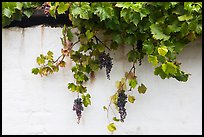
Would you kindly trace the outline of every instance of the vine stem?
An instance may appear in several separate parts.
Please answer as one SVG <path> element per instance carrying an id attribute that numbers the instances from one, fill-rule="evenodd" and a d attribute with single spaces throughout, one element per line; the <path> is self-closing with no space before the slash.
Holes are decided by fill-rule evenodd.
<path id="1" fill-rule="evenodd" d="M 102 44 L 109 50 L 112 50 L 104 44 L 97 36 L 95 36 L 93 37 L 97 40 L 96 41 L 98 45 L 98 41 Z"/>
<path id="2" fill-rule="evenodd" d="M 116 117 L 116 115 L 113 110 L 111 106 L 111 99 L 110 101 L 107 109 L 107 118 L 110 123 L 109 117 L 109 113 L 108 112 L 109 112 L 109 108 L 111 108 L 112 111 L 115 117 Z"/>

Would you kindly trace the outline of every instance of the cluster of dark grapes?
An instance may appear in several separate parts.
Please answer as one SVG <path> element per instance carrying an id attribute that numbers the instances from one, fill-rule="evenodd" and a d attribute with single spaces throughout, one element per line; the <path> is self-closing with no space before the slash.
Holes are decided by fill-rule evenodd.
<path id="1" fill-rule="evenodd" d="M 137 50 L 141 53 L 142 53 L 142 45 L 143 47 L 142 43 L 142 42 L 143 41 L 139 40 L 137 42 Z M 139 63 L 140 66 L 142 63 L 142 54 L 141 55 L 140 53 L 140 58 L 138 59 Z"/>
<path id="2" fill-rule="evenodd" d="M 120 117 L 122 122 L 124 122 L 124 118 L 125 119 L 127 115 L 125 107 L 125 105 L 127 102 L 127 96 L 124 92 L 120 92 L 118 96 L 117 103 L 117 107 L 118 105 Z"/>
<path id="3" fill-rule="evenodd" d="M 49 16 L 50 12 L 50 5 L 46 2 L 44 3 L 43 3 L 41 8 L 44 10 L 44 14 L 47 16 Z"/>
<path id="4" fill-rule="evenodd" d="M 107 79 L 111 80 L 110 79 L 110 73 L 113 65 L 112 62 L 113 58 L 111 58 L 109 53 L 107 54 L 104 52 L 99 55 L 100 69 L 105 68 L 106 68 L 106 71 Z"/>
<path id="5" fill-rule="evenodd" d="M 76 111 L 76 114 L 78 118 L 78 122 L 77 123 L 79 124 L 81 116 L 82 116 L 83 107 L 82 104 L 82 99 L 80 98 L 78 98 L 74 100 L 73 111 Z"/>

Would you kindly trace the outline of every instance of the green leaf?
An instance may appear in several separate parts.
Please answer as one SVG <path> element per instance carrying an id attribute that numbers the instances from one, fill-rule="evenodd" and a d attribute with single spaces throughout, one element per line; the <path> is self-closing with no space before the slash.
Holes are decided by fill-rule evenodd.
<path id="1" fill-rule="evenodd" d="M 158 61 L 156 56 L 150 55 L 148 55 L 148 62 L 152 63 L 153 66 L 157 66 L 158 65 Z"/>
<path id="2" fill-rule="evenodd" d="M 92 37 L 93 39 L 94 33 L 92 32 L 90 32 L 90 30 L 87 30 L 85 34 L 86 34 L 87 39 L 90 40 Z"/>
<path id="3" fill-rule="evenodd" d="M 154 50 L 154 46 L 151 41 L 149 41 L 145 40 L 143 43 L 143 48 L 142 46 L 143 49 L 142 50 L 148 54 L 152 54 Z"/>
<path id="4" fill-rule="evenodd" d="M 193 16 L 191 15 L 185 15 L 187 14 L 180 16 L 178 18 L 179 21 L 187 21 L 193 18 Z"/>
<path id="5" fill-rule="evenodd" d="M 114 123 L 110 123 L 107 127 L 110 132 L 114 132 L 116 129 L 116 127 Z"/>
<path id="6" fill-rule="evenodd" d="M 155 75 L 159 75 L 162 79 L 164 79 L 168 76 L 167 75 L 162 69 L 160 65 L 159 67 L 155 68 L 154 73 Z"/>
<path id="7" fill-rule="evenodd" d="M 187 35 L 189 31 L 188 29 L 188 25 L 185 21 L 181 26 L 181 30 L 180 31 L 181 37 L 183 37 Z"/>
<path id="8" fill-rule="evenodd" d="M 45 63 L 45 59 L 41 58 L 42 57 L 37 57 L 37 60 L 36 60 L 39 65 L 44 64 Z"/>
<path id="9" fill-rule="evenodd" d="M 133 96 L 128 95 L 128 100 L 130 103 L 134 103 L 135 99 L 135 97 Z"/>
<path id="10" fill-rule="evenodd" d="M 29 18 L 32 16 L 33 12 L 33 10 L 27 9 L 29 10 L 25 10 L 23 13 Z"/>
<path id="11" fill-rule="evenodd" d="M 176 74 L 176 76 L 173 76 L 179 81 L 186 82 L 187 81 L 190 74 L 187 74 L 182 71 L 178 71 Z"/>
<path id="12" fill-rule="evenodd" d="M 56 13 L 55 15 L 56 9 L 56 7 L 55 6 L 51 6 L 49 11 L 50 15 L 56 19 Z"/>
<path id="13" fill-rule="evenodd" d="M 103 106 L 104 111 L 107 110 L 107 107 L 105 106 Z"/>
<path id="14" fill-rule="evenodd" d="M 129 82 L 129 86 L 134 89 L 136 87 L 137 83 L 136 79 L 130 79 Z"/>
<path id="15" fill-rule="evenodd" d="M 172 74 L 172 75 L 176 74 L 178 66 L 177 68 L 176 64 L 175 66 L 174 63 L 170 62 L 166 62 L 168 63 L 162 64 L 162 69 L 168 76 L 168 74 Z"/>
<path id="16" fill-rule="evenodd" d="M 85 86 L 84 88 L 82 85 L 78 85 L 80 86 L 76 86 L 76 91 L 82 94 L 85 93 L 86 93 L 87 90 Z"/>
<path id="17" fill-rule="evenodd" d="M 129 51 L 127 55 L 129 63 L 130 62 L 136 62 L 139 57 L 139 52 L 134 50 L 130 50 L 132 51 Z"/>
<path id="18" fill-rule="evenodd" d="M 111 3 L 107 2 L 100 2 L 102 3 L 97 3 L 94 10 L 94 14 L 98 16 L 100 18 L 100 22 L 101 21 L 108 19 L 112 19 L 112 18 L 114 15 L 114 11 Z"/>
<path id="19" fill-rule="evenodd" d="M 129 45 L 134 45 L 136 41 L 135 37 L 133 35 L 129 35 L 129 36 L 125 38 L 125 43 Z"/>
<path id="20" fill-rule="evenodd" d="M 3 15 L 4 15 L 9 18 L 11 18 L 12 14 L 11 10 L 6 8 L 3 10 Z"/>
<path id="21" fill-rule="evenodd" d="M 119 7 L 125 9 L 126 8 L 130 8 L 132 6 L 133 2 L 116 2 L 118 3 L 114 6 Z"/>
<path id="22" fill-rule="evenodd" d="M 58 14 L 64 14 L 65 12 L 66 11 L 67 11 L 69 7 L 69 3 L 61 2 L 59 4 L 58 10 L 57 8 Z"/>
<path id="23" fill-rule="evenodd" d="M 83 101 L 82 101 L 85 107 L 88 107 L 86 106 L 91 105 L 91 101 L 90 98 L 91 98 L 90 94 L 84 95 L 83 93 L 82 98 Z"/>
<path id="24" fill-rule="evenodd" d="M 115 122 L 121 121 L 115 117 L 113 117 L 113 121 L 117 121 Z"/>
<path id="25" fill-rule="evenodd" d="M 147 89 L 144 84 L 142 84 L 138 87 L 138 91 L 140 94 L 144 94 L 145 93 Z"/>
<path id="26" fill-rule="evenodd" d="M 122 38 L 120 34 L 116 33 L 117 34 L 112 34 L 112 38 L 114 42 L 115 41 L 117 44 L 121 44 L 122 42 Z"/>
<path id="27" fill-rule="evenodd" d="M 16 2 L 16 9 L 21 10 L 22 10 L 23 4 L 22 2 Z"/>
<path id="28" fill-rule="evenodd" d="M 162 46 L 158 48 L 158 52 L 160 55 L 165 56 L 167 54 L 168 50 L 166 46 Z"/>
<path id="29" fill-rule="evenodd" d="M 72 92 L 76 91 L 76 85 L 73 83 L 68 83 L 68 90 L 69 88 Z"/>
<path id="30" fill-rule="evenodd" d="M 67 34 L 68 39 L 70 42 L 73 38 L 73 35 L 71 31 L 71 27 L 68 27 Z"/>
<path id="31" fill-rule="evenodd" d="M 33 68 L 32 71 L 33 74 L 37 75 L 39 73 L 39 69 L 37 68 Z"/>
<path id="32" fill-rule="evenodd" d="M 163 33 L 163 32 L 161 27 L 157 24 L 153 24 L 150 26 L 151 32 L 152 35 L 153 33 L 153 38 L 160 40 L 164 40 L 165 41 L 169 39 L 171 37 L 166 35 Z"/>
<path id="33" fill-rule="evenodd" d="M 47 53 L 48 56 L 53 56 L 53 52 L 49 51 Z"/>

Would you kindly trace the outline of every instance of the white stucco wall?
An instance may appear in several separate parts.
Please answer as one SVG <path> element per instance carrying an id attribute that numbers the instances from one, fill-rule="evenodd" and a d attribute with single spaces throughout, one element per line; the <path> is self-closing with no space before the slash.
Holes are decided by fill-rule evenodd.
<path id="1" fill-rule="evenodd" d="M 31 69 L 38 66 L 35 61 L 37 56 L 42 53 L 44 54 L 49 50 L 53 51 L 55 59 L 60 54 L 61 44 L 60 40 L 61 32 L 61 28 L 54 28 L 38 26 L 30 28 L 11 28 L 2 30 L 2 90 L 3 99 L 2 112 L 2 135 L 19 134 L 44 135 L 51 134 L 58 135 L 81 134 L 110 134 L 106 127 L 108 123 L 106 113 L 103 109 L 104 105 L 108 105 L 110 96 L 114 94 L 115 90 L 115 81 L 121 79 L 125 71 L 128 71 L 131 65 L 126 60 L 124 52 L 120 52 L 114 55 L 114 66 L 111 75 L 111 81 L 107 80 L 105 74 L 105 70 L 99 71 L 96 75 L 96 80 L 92 83 L 88 83 L 88 90 L 92 97 L 92 105 L 84 110 L 80 125 L 78 125 L 75 114 L 72 110 L 73 100 L 78 96 L 67 90 L 67 83 L 74 80 L 71 70 L 71 61 L 67 59 L 68 63 L 64 69 L 52 75 L 45 77 L 36 76 L 31 73 Z M 186 47 L 178 57 L 178 61 L 182 62 L 181 66 L 183 70 L 192 74 L 186 83 L 179 82 L 174 79 L 169 79 L 163 80 L 159 77 L 153 74 L 153 67 L 145 60 L 141 66 L 137 68 L 138 83 L 143 82 L 148 88 L 146 95 L 139 95 L 135 90 L 136 99 L 135 103 L 127 105 L 128 116 L 123 124 L 117 124 L 117 131 L 113 134 L 202 134 L 202 44 L 202 40 L 200 39 Z"/>

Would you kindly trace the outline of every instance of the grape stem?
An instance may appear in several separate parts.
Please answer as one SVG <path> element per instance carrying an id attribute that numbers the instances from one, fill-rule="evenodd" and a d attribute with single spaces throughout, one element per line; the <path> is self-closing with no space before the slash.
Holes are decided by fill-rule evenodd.
<path id="1" fill-rule="evenodd" d="M 99 42 L 105 46 L 108 50 L 112 50 L 104 44 L 97 36 L 92 36 L 95 38 L 97 45 L 98 43 Z"/>

